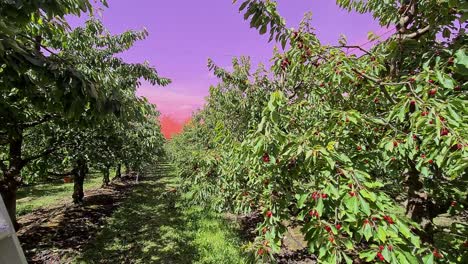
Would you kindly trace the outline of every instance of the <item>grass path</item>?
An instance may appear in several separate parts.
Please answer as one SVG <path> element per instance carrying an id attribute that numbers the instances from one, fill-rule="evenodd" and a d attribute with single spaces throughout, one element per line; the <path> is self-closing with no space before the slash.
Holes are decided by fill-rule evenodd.
<path id="1" fill-rule="evenodd" d="M 80 263 L 193 263 L 234 264 L 247 263 L 246 258 L 242 255 L 237 234 L 234 227 L 217 214 L 204 212 L 201 208 L 183 206 L 177 193 L 169 191 L 177 187 L 177 180 L 173 175 L 173 168 L 168 164 L 161 164 L 146 179 L 136 186 L 130 195 L 108 220 L 104 228 L 98 233 L 94 242 L 88 246 L 75 262 Z"/>

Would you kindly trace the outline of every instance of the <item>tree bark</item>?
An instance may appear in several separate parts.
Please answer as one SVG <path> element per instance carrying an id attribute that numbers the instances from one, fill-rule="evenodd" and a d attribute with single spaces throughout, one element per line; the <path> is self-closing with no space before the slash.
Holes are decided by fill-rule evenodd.
<path id="1" fill-rule="evenodd" d="M 408 173 L 407 181 L 408 191 L 408 198 L 406 209 L 406 215 L 410 218 L 421 225 L 422 231 L 415 231 L 421 238 L 425 242 L 432 243 L 434 242 L 433 238 L 434 228 L 433 224 L 434 212 L 437 211 L 434 203 L 424 189 L 424 185 L 420 178 L 420 175 L 413 161 L 409 161 L 410 169 Z"/>
<path id="2" fill-rule="evenodd" d="M 103 172 L 103 184 L 102 186 L 104 187 L 109 185 L 110 179 L 110 165 L 106 165 L 106 166 Z"/>
<path id="3" fill-rule="evenodd" d="M 74 170 L 74 191 L 72 196 L 74 204 L 79 204 L 83 203 L 84 193 L 84 189 L 83 187 L 84 181 L 86 174 L 87 169 L 86 167 L 86 163 L 83 159 L 79 159 L 77 162 L 77 166 Z"/>
<path id="4" fill-rule="evenodd" d="M 130 170 L 131 172 L 130 167 L 131 166 L 127 163 L 125 163 L 125 169 L 126 167 L 125 174 L 127 176 L 131 175 L 130 174 Z"/>
<path id="5" fill-rule="evenodd" d="M 116 173 L 114 179 L 119 178 L 121 178 L 121 164 L 119 163 L 116 168 Z"/>
<path id="6" fill-rule="evenodd" d="M 0 183 L 2 185 L 1 188 L 1 194 L 11 221 L 12 222 L 15 229 L 15 230 L 19 230 L 19 225 L 16 218 L 16 203 L 17 187 L 15 183 L 13 182 L 9 183 L 5 181 Z"/>
<path id="7" fill-rule="evenodd" d="M 16 230 L 19 228 L 16 217 L 16 197 L 17 189 L 22 180 L 21 175 L 21 170 L 24 166 L 24 162 L 22 159 L 23 132 L 21 128 L 17 128 L 14 133 L 9 135 L 9 163 L 8 168 L 4 168 L 3 175 L 3 179 L 0 183 L 0 191 L 10 218 Z"/>

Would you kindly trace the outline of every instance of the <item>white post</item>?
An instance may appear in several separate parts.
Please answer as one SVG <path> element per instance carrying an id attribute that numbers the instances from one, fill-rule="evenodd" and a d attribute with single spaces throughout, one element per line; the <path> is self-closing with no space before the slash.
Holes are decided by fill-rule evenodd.
<path id="1" fill-rule="evenodd" d="M 1 194 L 0 197 L 0 264 L 27 264 L 27 262 L 13 226 L 11 222 L 7 211 L 5 206 Z"/>

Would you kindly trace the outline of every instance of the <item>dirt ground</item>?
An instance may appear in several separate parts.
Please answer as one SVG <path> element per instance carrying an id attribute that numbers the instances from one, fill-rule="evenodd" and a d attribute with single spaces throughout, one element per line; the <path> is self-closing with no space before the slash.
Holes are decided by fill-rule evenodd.
<path id="1" fill-rule="evenodd" d="M 84 247 L 91 241 L 98 230 L 102 228 L 106 217 L 110 215 L 119 205 L 123 199 L 129 192 L 135 181 L 129 177 L 122 177 L 121 180 L 114 181 L 112 184 L 104 188 L 94 189 L 85 191 L 84 205 L 76 205 L 59 201 L 51 207 L 42 208 L 18 218 L 21 228 L 18 233 L 18 237 L 21 243 L 27 259 L 29 263 L 45 263 L 49 264 L 62 263 L 69 263 L 72 256 L 79 254 Z"/>

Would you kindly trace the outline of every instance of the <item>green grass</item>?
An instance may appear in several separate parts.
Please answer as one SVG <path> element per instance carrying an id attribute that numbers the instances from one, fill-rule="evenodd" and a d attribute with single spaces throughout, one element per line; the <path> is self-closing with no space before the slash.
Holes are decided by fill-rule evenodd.
<path id="1" fill-rule="evenodd" d="M 96 236 L 96 240 L 76 259 L 74 263 L 167 263 L 232 264 L 247 263 L 245 256 L 241 253 L 240 244 L 234 226 L 217 214 L 205 211 L 197 207 L 185 207 L 180 201 L 180 197 L 174 193 L 166 192 L 167 188 L 177 186 L 176 179 L 167 174 L 172 172 L 170 167 L 162 168 L 162 174 L 155 177 L 148 177 L 137 186 L 116 212 L 109 219 L 104 229 Z"/>
<path id="2" fill-rule="evenodd" d="M 43 207 L 57 204 L 57 203 L 66 199 L 71 201 L 71 198 L 73 190 L 73 183 L 47 183 L 45 184 L 41 184 L 30 186 L 20 188 L 17 193 L 17 212 L 18 216 L 26 214 Z M 84 191 L 100 187 L 102 183 L 102 174 L 98 173 L 88 175 L 84 184 Z"/>

